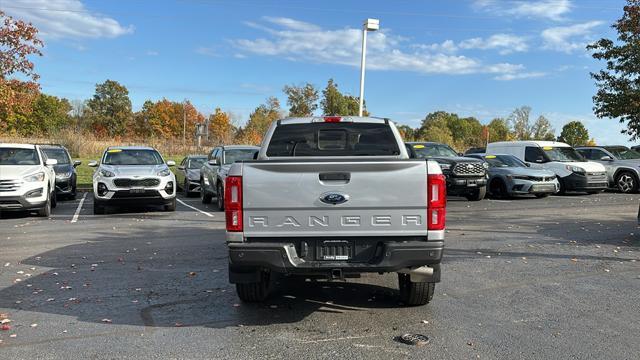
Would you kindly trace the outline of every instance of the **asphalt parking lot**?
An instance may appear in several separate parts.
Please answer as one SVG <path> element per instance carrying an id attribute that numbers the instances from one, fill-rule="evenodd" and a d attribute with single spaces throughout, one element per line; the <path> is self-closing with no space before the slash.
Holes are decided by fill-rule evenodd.
<path id="1" fill-rule="evenodd" d="M 181 198 L 175 214 L 152 209 L 133 209 L 94 217 L 90 193 L 79 209 L 80 200 L 61 202 L 49 220 L 12 213 L 0 220 L 0 313 L 6 314 L 10 328 L 0 332 L 0 357 L 6 359 L 145 358 L 210 358 L 255 359 L 326 358 L 383 359 L 408 357 L 450 359 L 486 358 L 519 359 L 534 358 L 557 359 L 578 358 L 637 359 L 640 352 L 640 241 L 636 219 L 640 196 L 606 193 L 592 196 L 557 196 L 541 199 L 469 202 L 451 197 L 448 207 L 448 226 L 442 283 L 438 284 L 433 302 L 423 307 L 402 307 L 397 300 L 395 275 L 372 275 L 346 282 L 310 283 L 284 279 L 271 300 L 261 305 L 241 304 L 227 280 L 223 214 L 201 204 L 198 198 Z M 420 333 L 431 338 L 426 346 L 409 346 L 393 340 L 402 333 Z"/>

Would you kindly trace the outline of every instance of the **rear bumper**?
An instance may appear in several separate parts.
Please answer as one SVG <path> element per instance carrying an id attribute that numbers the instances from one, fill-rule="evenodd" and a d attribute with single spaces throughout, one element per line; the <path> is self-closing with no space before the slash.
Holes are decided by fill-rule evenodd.
<path id="1" fill-rule="evenodd" d="M 294 243 L 228 243 L 229 251 L 230 279 L 231 283 L 242 282 L 244 278 L 239 274 L 244 269 L 260 268 L 286 274 L 303 275 L 325 275 L 330 276 L 332 270 L 340 269 L 343 274 L 354 274 L 370 272 L 395 272 L 402 269 L 424 266 L 431 266 L 435 267 L 441 262 L 444 246 L 444 240 L 434 241 L 392 241 L 373 244 L 380 248 L 368 261 L 361 262 L 314 260 L 306 260 L 300 257 Z M 439 281 L 439 272 L 435 281 Z"/>

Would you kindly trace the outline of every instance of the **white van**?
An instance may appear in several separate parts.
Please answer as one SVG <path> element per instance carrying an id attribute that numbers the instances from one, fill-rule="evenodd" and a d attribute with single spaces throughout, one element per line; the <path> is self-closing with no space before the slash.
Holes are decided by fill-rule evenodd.
<path id="1" fill-rule="evenodd" d="M 560 193 L 567 191 L 578 191 L 590 193 L 597 193 L 609 187 L 605 167 L 601 164 L 587 160 L 568 144 L 554 141 L 512 141 L 510 142 L 497 142 L 488 144 L 486 152 L 493 154 L 510 154 L 527 163 L 530 167 L 549 170 L 555 173 L 560 183 Z"/>

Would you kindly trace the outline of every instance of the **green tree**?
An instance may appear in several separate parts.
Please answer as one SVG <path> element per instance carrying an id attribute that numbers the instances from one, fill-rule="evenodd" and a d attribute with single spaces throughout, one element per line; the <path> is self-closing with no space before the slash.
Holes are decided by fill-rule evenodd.
<path id="1" fill-rule="evenodd" d="M 95 132 L 100 135 L 117 136 L 124 135 L 133 118 L 131 102 L 129 98 L 127 88 L 116 81 L 110 80 L 106 80 L 104 83 L 96 85 L 95 93 L 91 99 L 87 101 L 87 112 L 91 120 L 92 126 Z"/>
<path id="2" fill-rule="evenodd" d="M 283 91 L 287 96 L 287 103 L 290 107 L 289 112 L 289 116 L 294 117 L 298 117 L 311 116 L 318 107 L 317 101 L 319 97 L 317 89 L 310 83 L 307 83 L 302 86 L 284 85 Z"/>
<path id="3" fill-rule="evenodd" d="M 531 128 L 532 134 L 532 138 L 536 140 L 542 140 L 551 141 L 556 138 L 555 131 L 552 126 L 549 120 L 545 117 L 541 115 L 534 123 Z"/>
<path id="4" fill-rule="evenodd" d="M 595 59 L 606 61 L 606 68 L 595 73 L 591 73 L 591 77 L 595 80 L 597 91 L 593 98 L 595 115 L 600 118 L 619 118 L 620 123 L 626 123 L 627 128 L 621 132 L 629 135 L 631 140 L 636 140 L 640 138 L 640 86 L 640 71 L 639 61 L 640 53 L 640 0 L 627 0 L 627 4 L 624 8 L 624 15 L 612 26 L 617 32 L 617 41 L 603 38 L 588 46 L 587 49 L 593 51 L 592 55 Z"/>
<path id="5" fill-rule="evenodd" d="M 425 141 L 433 141 L 453 145 L 454 141 L 453 136 L 448 124 L 451 114 L 441 111 L 428 114 L 422 122 L 418 132 L 417 139 Z"/>
<path id="6" fill-rule="evenodd" d="M 563 126 L 561 133 L 558 139 L 558 141 L 564 142 L 572 146 L 582 146 L 588 144 L 590 141 L 588 130 L 585 127 L 580 121 L 571 121 Z"/>
<path id="7" fill-rule="evenodd" d="M 397 127 L 402 137 L 405 142 L 414 141 L 418 140 L 416 138 L 418 131 L 414 129 L 407 125 L 398 125 Z"/>
<path id="8" fill-rule="evenodd" d="M 508 123 L 506 119 L 500 118 L 494 118 L 488 125 L 489 138 L 489 142 L 506 141 L 510 139 L 510 131 Z"/>
<path id="9" fill-rule="evenodd" d="M 359 108 L 359 98 L 349 95 L 344 95 L 338 90 L 338 86 L 333 79 L 329 79 L 326 88 L 322 91 L 323 97 L 320 104 L 324 115 L 335 116 L 335 115 L 348 116 L 357 116 Z M 369 114 L 366 110 L 366 104 L 363 103 L 363 116 L 369 116 Z"/>

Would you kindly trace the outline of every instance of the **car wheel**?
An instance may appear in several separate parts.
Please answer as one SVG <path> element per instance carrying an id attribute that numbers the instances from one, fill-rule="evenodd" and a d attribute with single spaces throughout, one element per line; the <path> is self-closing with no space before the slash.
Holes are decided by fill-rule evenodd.
<path id="1" fill-rule="evenodd" d="M 51 196 L 49 193 L 49 195 L 44 206 L 38 210 L 38 216 L 43 217 L 49 217 L 51 214 L 52 205 L 51 202 Z"/>
<path id="2" fill-rule="evenodd" d="M 71 200 L 75 200 L 77 196 L 77 189 L 75 185 L 72 189 L 72 191 L 70 195 L 69 194 L 69 199 Z"/>
<path id="3" fill-rule="evenodd" d="M 630 193 L 637 192 L 638 188 L 638 182 L 633 174 L 627 171 L 624 171 L 619 173 L 616 177 L 615 181 L 616 187 L 620 192 L 625 193 Z"/>
<path id="4" fill-rule="evenodd" d="M 490 195 L 495 198 L 504 198 L 508 196 L 508 195 L 505 183 L 502 180 L 498 179 L 493 179 L 490 184 L 489 191 Z"/>
<path id="5" fill-rule="evenodd" d="M 469 193 L 464 196 L 470 201 L 478 201 L 483 200 L 486 194 L 486 186 L 483 187 L 479 188 L 470 193 Z"/>
<path id="6" fill-rule="evenodd" d="M 206 189 L 204 185 L 204 180 L 201 179 L 201 184 L 200 182 L 201 187 L 201 191 L 200 191 L 202 203 L 204 204 L 208 204 L 211 203 L 212 197 L 212 196 Z"/>
<path id="7" fill-rule="evenodd" d="M 262 302 L 268 297 L 270 288 L 270 272 L 260 271 L 260 279 L 258 282 L 244 283 L 236 283 L 236 291 L 238 296 L 242 301 L 247 302 Z"/>
<path id="8" fill-rule="evenodd" d="M 431 282 L 411 282 L 409 274 L 398 273 L 399 288 L 400 298 L 403 303 L 410 306 L 424 305 L 430 302 L 433 297 L 435 289 L 435 283 Z"/>
<path id="9" fill-rule="evenodd" d="M 56 208 L 57 204 L 57 194 L 55 190 L 52 193 L 51 197 L 52 201 L 51 202 L 51 206 L 52 208 Z"/>
<path id="10" fill-rule="evenodd" d="M 93 211 L 94 215 L 101 215 L 105 214 L 105 206 L 102 205 L 97 203 L 98 202 L 94 199 L 93 207 Z"/>
<path id="11" fill-rule="evenodd" d="M 217 189 L 217 206 L 220 211 L 224 211 L 224 190 L 220 184 L 218 184 Z"/>
<path id="12" fill-rule="evenodd" d="M 190 194 L 188 181 L 185 177 L 185 179 L 184 183 L 182 187 L 183 187 L 183 192 L 185 197 L 189 197 L 191 193 Z"/>
<path id="13" fill-rule="evenodd" d="M 164 206 L 165 211 L 170 212 L 174 212 L 176 209 L 177 202 L 175 197 L 174 197 L 171 203 L 168 204 Z"/>

